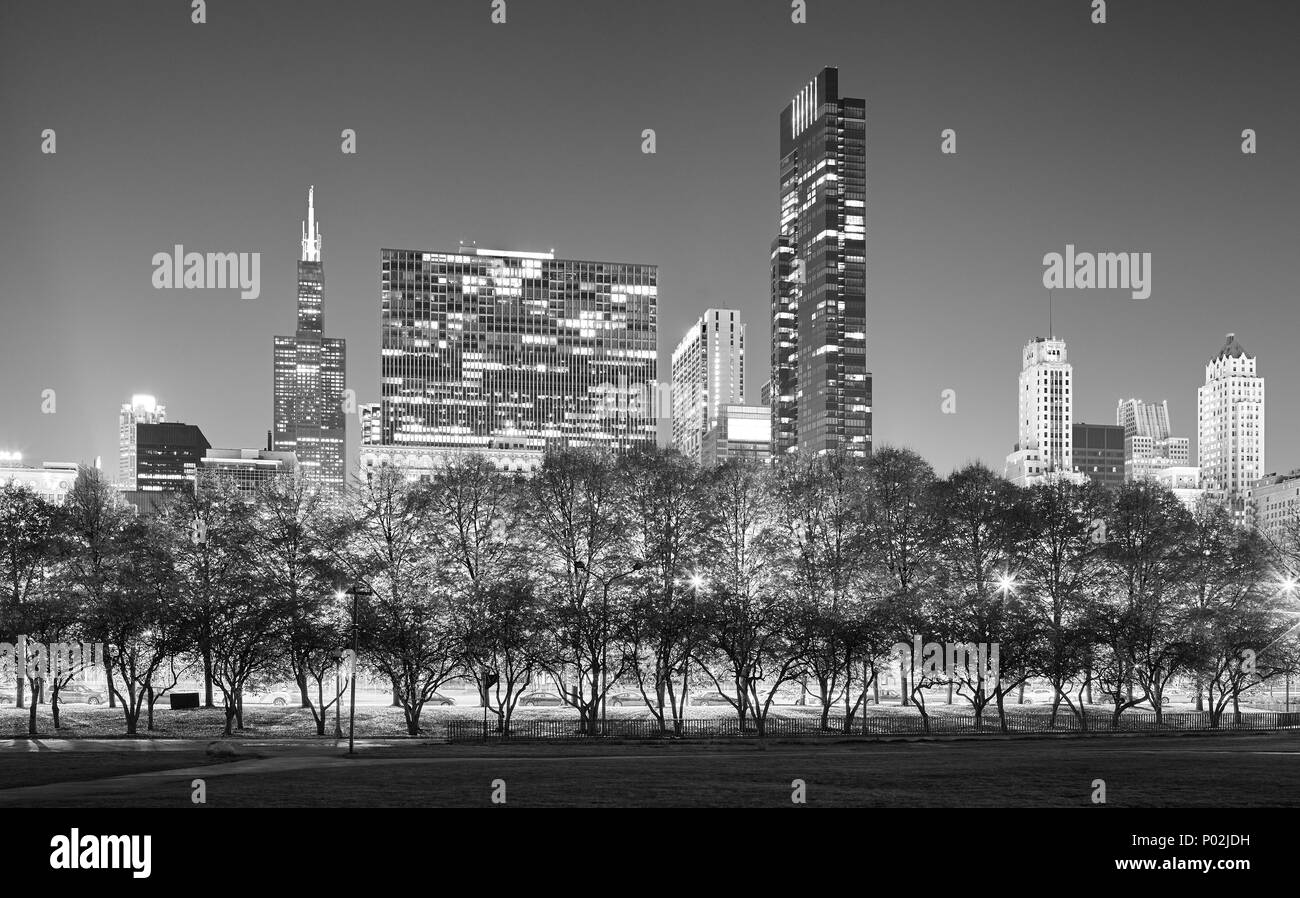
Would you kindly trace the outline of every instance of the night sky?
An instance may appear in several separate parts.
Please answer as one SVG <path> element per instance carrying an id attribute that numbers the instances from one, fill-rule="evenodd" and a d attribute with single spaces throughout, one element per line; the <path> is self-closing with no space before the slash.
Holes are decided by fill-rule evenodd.
<path id="1" fill-rule="evenodd" d="M 208 2 L 207 25 L 191 24 L 189 2 L 58 2 L 7 0 L 0 7 L 0 446 L 36 461 L 93 461 L 116 473 L 116 410 L 133 393 L 155 393 L 172 420 L 198 424 L 215 447 L 260 447 L 271 424 L 273 335 L 293 333 L 300 228 L 311 183 L 322 225 L 327 334 L 348 339 L 349 384 L 362 402 L 378 398 L 380 247 L 453 251 L 461 239 L 496 249 L 554 250 L 559 257 L 657 263 L 660 271 L 660 376 L 685 328 L 707 307 L 738 307 L 748 325 L 750 402 L 768 371 L 769 246 L 777 228 L 778 113 L 822 65 L 839 65 L 842 93 L 867 99 L 868 361 L 874 376 L 875 443 L 913 446 L 942 472 L 977 458 L 999 470 L 1016 437 L 1016 381 L 1022 344 L 1049 328 L 1041 257 L 1073 242 L 1080 250 L 1152 253 L 1153 294 L 1141 301 L 1122 290 L 1056 292 L 1054 322 L 1075 367 L 1075 420 L 1113 424 L 1117 398 L 1169 399 L 1175 434 L 1195 438 L 1196 389 L 1229 330 L 1257 357 L 1268 382 L 1267 470 L 1300 467 L 1296 270 L 1299 133 L 1296 114 L 1298 3 L 1110 0 L 1107 25 L 1090 23 L 1090 0 L 809 1 L 808 25 L 791 24 L 788 0 L 673 2 L 508 0 L 506 25 L 491 24 L 491 2 Z M 151 257 L 178 244 L 198 252 L 261 251 L 261 297 L 241 300 L 238 291 L 154 290 Z M 940 131 L 956 129 L 958 154 L 940 154 Z M 1242 129 L 1258 131 L 1259 154 L 1241 154 Z M 357 130 L 357 155 L 340 153 L 342 129 Z M 957 414 L 941 414 L 941 390 L 957 390 Z M 41 154 L 41 131 L 57 131 L 57 154 Z M 642 129 L 656 129 L 657 154 L 641 153 Z M 43 389 L 56 390 L 57 413 L 41 413 Z M 350 457 L 360 432 L 351 420 Z"/>

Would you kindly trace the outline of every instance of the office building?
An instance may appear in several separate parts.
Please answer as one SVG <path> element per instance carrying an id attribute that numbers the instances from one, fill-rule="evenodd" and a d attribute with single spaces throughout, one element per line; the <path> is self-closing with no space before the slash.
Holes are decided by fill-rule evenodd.
<path id="1" fill-rule="evenodd" d="M 683 455 L 698 461 L 702 458 L 702 442 L 706 433 L 717 427 L 722 417 L 722 410 L 729 405 L 743 405 L 745 396 L 744 346 L 745 329 L 735 310 L 709 309 L 687 332 L 672 354 L 672 443 Z"/>
<path id="2" fill-rule="evenodd" d="M 1246 491 L 1246 522 L 1262 534 L 1271 544 L 1291 550 L 1300 549 L 1300 469 L 1283 475 L 1272 473 L 1260 478 Z"/>
<path id="3" fill-rule="evenodd" d="M 769 407 L 734 404 L 722 406 L 715 424 L 706 431 L 701 441 L 700 462 L 710 466 L 735 458 L 764 461 L 771 460 L 771 416 Z"/>
<path id="4" fill-rule="evenodd" d="M 1233 334 L 1228 334 L 1224 345 L 1205 367 L 1205 384 L 1198 388 L 1198 460 L 1202 487 L 1211 495 L 1228 504 L 1243 524 L 1245 516 L 1244 502 L 1247 492 L 1265 472 L 1265 381 L 1259 376 L 1256 358 L 1248 354 Z"/>
<path id="5" fill-rule="evenodd" d="M 136 425 L 137 461 L 135 480 L 139 492 L 153 493 L 172 492 L 193 488 L 195 467 L 211 446 L 198 426 L 176 422 Z"/>
<path id="6" fill-rule="evenodd" d="M 382 249 L 381 401 L 377 428 L 371 413 L 363 434 L 362 467 L 395 463 L 414 469 L 435 469 L 470 452 L 487 454 L 508 470 L 534 469 L 547 449 L 567 447 L 623 451 L 657 444 L 656 408 L 643 398 L 657 390 L 657 268 L 653 265 L 558 259 L 552 254 L 462 247 L 457 253 Z"/>
<path id="7" fill-rule="evenodd" d="M 137 459 L 136 424 L 154 424 L 166 422 L 165 406 L 157 402 L 153 395 L 137 394 L 132 396 L 131 401 L 121 406 L 119 414 L 119 453 L 117 485 L 121 491 L 133 491 L 137 489 L 136 479 Z"/>
<path id="8" fill-rule="evenodd" d="M 253 449 L 209 449 L 195 465 L 192 473 L 199 491 L 210 488 L 222 482 L 228 483 L 245 496 L 254 496 L 260 488 L 280 478 L 295 478 L 298 473 L 297 459 L 293 453 Z"/>
<path id="9" fill-rule="evenodd" d="M 325 337 L 324 308 L 324 286 L 321 230 L 314 214 L 314 187 L 309 190 L 308 219 L 303 223 L 302 252 L 298 265 L 297 327 L 294 336 L 275 336 L 273 383 L 274 396 L 273 451 L 295 454 L 302 476 L 309 482 L 340 491 L 345 484 L 346 462 L 345 453 L 346 413 L 344 409 L 346 350 L 344 339 Z"/>
<path id="10" fill-rule="evenodd" d="M 25 487 L 46 501 L 61 506 L 75 484 L 80 468 L 77 463 L 45 462 L 39 466 L 24 462 L 21 453 L 0 451 L 0 487 L 10 486 Z"/>
<path id="11" fill-rule="evenodd" d="M 1048 479 L 1067 477 L 1077 480 L 1073 466 L 1072 365 L 1068 362 L 1067 342 L 1051 337 L 1035 337 L 1022 349 L 1022 366 L 1018 383 L 1018 439 L 1006 461 L 1005 477 L 1024 487 Z"/>
<path id="12" fill-rule="evenodd" d="M 1116 489 L 1125 482 L 1125 442 L 1123 426 L 1074 423 L 1072 427 L 1072 461 L 1074 470 L 1084 475 L 1089 479 L 1109 489 Z"/>
<path id="13" fill-rule="evenodd" d="M 837 68 L 825 68 L 796 94 L 780 115 L 779 228 L 771 249 L 771 411 L 774 453 L 843 451 L 862 458 L 870 453 L 872 429 L 872 378 L 866 356 L 865 102 L 840 95 Z"/>
<path id="14" fill-rule="evenodd" d="M 1125 444 L 1124 457 L 1125 480 L 1132 480 L 1156 477 L 1162 471 L 1170 467 L 1185 468 L 1190 465 L 1190 438 L 1171 436 L 1168 402 L 1148 403 L 1136 398 L 1118 401 L 1115 423 L 1123 428 Z"/>

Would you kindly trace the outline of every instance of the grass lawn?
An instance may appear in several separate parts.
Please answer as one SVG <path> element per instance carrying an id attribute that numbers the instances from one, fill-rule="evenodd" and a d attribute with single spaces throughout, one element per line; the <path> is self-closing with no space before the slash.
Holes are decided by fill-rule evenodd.
<path id="1" fill-rule="evenodd" d="M 409 745 L 368 750 L 358 758 L 278 756 L 209 767 L 201 773 L 156 774 L 106 786 L 17 799 L 0 794 L 0 803 L 44 807 L 189 807 L 191 775 L 205 775 L 209 807 L 489 807 L 493 780 L 505 779 L 508 806 L 693 806 L 790 807 L 791 780 L 805 780 L 809 806 L 890 807 L 1088 807 L 1094 779 L 1105 779 L 1110 807 L 1300 807 L 1300 741 L 1294 733 L 1259 735 L 1106 737 L 983 741 L 775 743 L 763 746 L 756 743 L 484 746 Z M 26 763 L 31 756 L 10 754 L 6 759 Z M 184 761 L 169 754 L 163 760 L 177 767 Z"/>
<path id="2" fill-rule="evenodd" d="M 83 781 L 157 770 L 175 769 L 186 766 L 207 764 L 211 761 L 202 750 L 145 754 L 108 752 L 6 752 L 0 759 L 0 789 L 74 781 Z"/>
<path id="3" fill-rule="evenodd" d="M 67 705 L 60 707 L 60 728 L 55 731 L 48 704 L 38 708 L 38 731 L 41 736 L 65 738 L 119 736 L 126 733 L 122 709 L 103 706 Z M 147 731 L 145 714 L 141 714 L 138 736 L 148 738 L 218 739 L 224 731 L 224 711 L 219 708 L 175 711 L 161 705 L 155 709 L 155 729 Z M 235 735 L 250 738 L 316 737 L 316 729 L 310 709 L 251 704 L 245 708 L 245 728 Z M 356 707 L 356 733 L 358 737 L 395 737 L 407 735 L 402 709 L 370 704 Z M 442 724 L 450 718 L 481 720 L 482 709 L 464 702 L 454 707 L 428 706 L 420 719 L 423 736 L 441 739 L 445 734 Z M 0 738 L 26 736 L 28 727 L 27 710 L 4 706 L 0 708 Z M 567 707 L 517 708 L 514 719 L 577 719 L 577 712 Z M 771 717 L 816 719 L 821 715 L 819 706 L 773 706 Z M 928 706 L 932 718 L 970 717 L 969 706 L 959 702 L 951 706 L 937 704 Z M 886 704 L 869 706 L 871 717 L 918 716 L 915 708 Z M 729 707 L 709 706 L 690 709 L 689 718 L 732 718 L 735 712 Z M 640 707 L 607 708 L 608 719 L 649 718 L 649 711 Z M 1008 706 L 1009 717 L 1047 714 L 1047 705 Z M 1089 706 L 1090 712 L 1108 716 L 1108 706 Z M 326 734 L 332 736 L 334 720 L 331 712 L 326 722 Z M 342 708 L 342 726 L 347 731 L 347 705 Z M 1176 706 L 1170 711 L 1191 711 L 1192 706 Z M 1062 721 L 1069 719 L 1069 712 L 1062 707 L 1060 714 Z M 843 712 L 832 709 L 832 716 Z"/>

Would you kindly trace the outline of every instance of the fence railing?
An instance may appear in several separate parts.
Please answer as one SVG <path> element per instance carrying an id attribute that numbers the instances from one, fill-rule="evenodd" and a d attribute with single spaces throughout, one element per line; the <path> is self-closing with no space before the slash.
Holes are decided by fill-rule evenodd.
<path id="1" fill-rule="evenodd" d="M 831 716 L 824 728 L 819 718 L 768 717 L 761 729 L 750 719 L 742 726 L 737 717 L 729 717 L 659 722 L 653 719 L 614 719 L 585 724 L 576 719 L 512 719 L 506 732 L 499 731 L 497 723 L 455 718 L 444 722 L 448 742 L 570 740 L 610 738 L 625 739 L 701 738 L 816 737 L 895 735 L 978 735 L 1078 733 L 1085 729 L 1076 715 L 1060 712 L 1053 722 L 1049 713 L 1008 715 L 1005 732 L 996 714 L 981 716 L 932 715 L 927 722 L 918 715 L 855 716 L 847 725 L 844 716 Z M 1154 712 L 1124 713 L 1116 722 L 1111 714 L 1087 713 L 1086 731 L 1096 733 L 1175 731 L 1267 730 L 1300 727 L 1300 712 L 1222 713 L 1216 723 L 1211 712 L 1166 712 L 1158 718 Z"/>

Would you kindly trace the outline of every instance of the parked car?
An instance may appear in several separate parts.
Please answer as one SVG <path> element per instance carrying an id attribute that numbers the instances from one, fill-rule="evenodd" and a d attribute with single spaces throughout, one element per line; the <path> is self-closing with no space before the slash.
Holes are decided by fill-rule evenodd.
<path id="1" fill-rule="evenodd" d="M 621 692 L 612 694 L 607 697 L 607 703 L 614 707 L 620 707 L 626 705 L 644 705 L 644 698 L 639 693 L 633 692 Z"/>
<path id="2" fill-rule="evenodd" d="M 1056 695 L 1049 690 L 1031 690 L 1024 693 L 1023 699 L 1025 704 L 1045 704 L 1050 706 Z"/>
<path id="3" fill-rule="evenodd" d="M 528 707 L 543 706 L 560 706 L 564 703 L 562 698 L 557 693 L 542 691 L 536 691 L 523 695 L 519 700 L 519 705 Z"/>
<path id="4" fill-rule="evenodd" d="M 0 705 L 12 705 L 16 704 L 16 689 L 12 687 L 0 687 Z"/>
<path id="5" fill-rule="evenodd" d="M 289 688 L 281 686 L 259 686 L 243 690 L 243 704 L 269 704 L 279 707 L 287 706 L 291 700 L 300 701 L 296 686 L 291 693 Z"/>
<path id="6" fill-rule="evenodd" d="M 452 698 L 435 692 L 430 698 L 428 704 L 443 706 L 454 706 L 455 702 Z"/>
<path id="7" fill-rule="evenodd" d="M 691 704 L 697 706 L 720 705 L 732 706 L 732 701 L 719 692 L 710 692 L 691 698 Z"/>
<path id="8" fill-rule="evenodd" d="M 61 687 L 58 691 L 58 699 L 61 704 L 83 704 L 98 705 L 107 702 L 107 695 L 106 691 L 87 686 L 79 683 L 71 683 Z"/>

